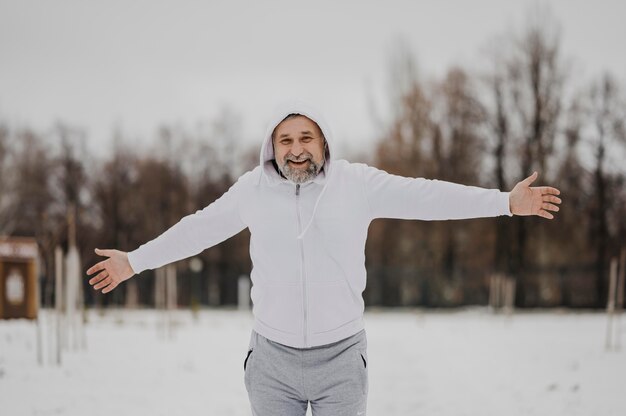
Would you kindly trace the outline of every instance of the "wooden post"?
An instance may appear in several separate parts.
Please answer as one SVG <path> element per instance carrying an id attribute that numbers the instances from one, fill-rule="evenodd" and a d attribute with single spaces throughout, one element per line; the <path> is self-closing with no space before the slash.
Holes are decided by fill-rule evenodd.
<path id="1" fill-rule="evenodd" d="M 616 308 L 616 344 L 615 346 L 617 350 L 621 350 L 621 336 L 622 332 L 621 327 L 621 316 L 623 312 L 624 300 L 624 291 L 626 270 L 626 247 L 622 248 L 620 257 L 619 266 L 619 272 L 617 285 Z"/>
<path id="2" fill-rule="evenodd" d="M 66 347 L 70 350 L 76 351 L 80 348 L 81 328 L 79 321 L 82 317 L 79 302 L 80 272 L 80 260 L 77 246 L 73 245 L 69 247 L 65 260 L 66 294 L 65 300 L 66 307 L 65 312 L 67 325 L 66 338 Z"/>
<path id="3" fill-rule="evenodd" d="M 514 307 L 515 291 L 515 280 L 510 276 L 506 276 L 504 282 L 504 310 L 507 315 L 512 315 Z"/>
<path id="4" fill-rule="evenodd" d="M 617 272 L 617 258 L 612 258 L 610 265 L 610 278 L 609 291 L 607 305 L 608 324 L 606 338 L 606 342 L 605 347 L 608 351 L 612 348 L 613 344 L 612 340 L 613 330 L 613 318 L 615 310 L 615 303 Z"/>
<path id="5" fill-rule="evenodd" d="M 163 269 L 161 268 L 156 269 L 154 275 L 155 279 L 154 290 L 155 288 L 154 294 L 154 298 L 155 308 L 158 310 L 163 309 L 164 290 L 163 283 Z"/>
<path id="6" fill-rule="evenodd" d="M 58 246 L 55 249 L 55 300 L 56 322 L 56 341 L 55 345 L 56 349 L 56 362 L 60 367 L 62 359 L 62 341 L 64 338 L 63 331 L 64 333 L 63 304 L 64 297 L 63 270 L 63 264 L 64 266 L 62 249 Z"/>
<path id="7" fill-rule="evenodd" d="M 44 319 L 41 315 L 42 311 L 41 310 L 40 287 L 39 274 L 40 271 L 39 266 L 39 258 L 38 256 L 35 265 L 35 287 L 34 291 L 35 293 L 37 313 L 36 321 L 37 341 L 37 359 L 40 366 L 43 366 L 44 362 L 43 356 L 43 352 L 42 327 Z"/>
<path id="8" fill-rule="evenodd" d="M 515 292 L 515 279 L 511 276 L 498 273 L 494 273 L 490 278 L 489 305 L 492 312 L 497 312 L 498 310 L 502 310 L 507 314 L 511 314 L 514 308 Z"/>
<path id="9" fill-rule="evenodd" d="M 177 306 L 176 267 L 172 264 L 166 265 L 166 280 L 167 312 L 167 330 L 169 338 L 173 338 L 173 317 L 174 311 Z"/>
<path id="10" fill-rule="evenodd" d="M 125 305 L 126 309 L 135 310 L 138 308 L 138 293 L 137 282 L 135 279 L 131 279 L 126 282 L 126 296 Z"/>
<path id="11" fill-rule="evenodd" d="M 155 308 L 158 312 L 159 319 L 157 319 L 157 334 L 160 335 L 162 329 L 165 333 L 165 323 L 163 317 L 163 312 L 165 308 L 165 276 L 164 269 L 165 268 L 161 267 L 155 270 Z"/>
<path id="12" fill-rule="evenodd" d="M 502 308 L 502 276 L 499 272 L 496 278 L 496 308 L 498 309 Z"/>
<path id="13" fill-rule="evenodd" d="M 489 284 L 489 306 L 492 313 L 495 309 L 495 294 L 494 290 L 495 282 L 495 274 L 490 275 Z"/>
<path id="14" fill-rule="evenodd" d="M 173 313 L 177 306 L 176 268 L 172 263 L 159 268 L 155 272 L 155 308 L 160 311 L 160 323 L 156 323 L 162 330 L 163 338 L 173 338 Z"/>
<path id="15" fill-rule="evenodd" d="M 221 299 L 219 280 L 219 272 L 216 260 L 211 260 L 208 264 L 208 302 L 210 306 L 220 306 L 220 297 Z"/>
<path id="16" fill-rule="evenodd" d="M 616 309 L 619 313 L 623 310 L 624 302 L 624 296 L 626 269 L 626 247 L 621 250 L 619 266 L 619 276 L 618 280 L 617 289 Z"/>

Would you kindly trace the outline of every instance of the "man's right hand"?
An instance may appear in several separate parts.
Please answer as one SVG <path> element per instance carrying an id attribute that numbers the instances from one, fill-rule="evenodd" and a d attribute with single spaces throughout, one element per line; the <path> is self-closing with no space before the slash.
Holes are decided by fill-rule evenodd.
<path id="1" fill-rule="evenodd" d="M 108 293 L 117 287 L 119 283 L 130 278 L 135 274 L 128 260 L 127 252 L 107 249 L 108 250 L 95 249 L 95 253 L 109 258 L 96 264 L 86 271 L 89 276 L 99 271 L 99 273 L 89 280 L 89 284 L 94 286 L 94 290 L 103 289 L 101 293 Z"/>
<path id="2" fill-rule="evenodd" d="M 555 216 L 550 212 L 558 212 L 560 209 L 558 205 L 563 201 L 556 195 L 560 195 L 560 190 L 549 186 L 533 187 L 529 186 L 537 179 L 538 173 L 534 172 L 533 174 L 516 184 L 509 194 L 509 206 L 511 214 L 524 216 L 535 215 L 552 220 Z"/>

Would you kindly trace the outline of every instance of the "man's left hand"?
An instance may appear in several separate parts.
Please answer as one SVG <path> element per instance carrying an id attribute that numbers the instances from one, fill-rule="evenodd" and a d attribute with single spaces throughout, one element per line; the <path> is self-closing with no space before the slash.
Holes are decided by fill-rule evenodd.
<path id="1" fill-rule="evenodd" d="M 555 195 L 560 195 L 560 191 L 556 188 L 544 186 L 542 187 L 529 187 L 536 179 L 538 175 L 536 171 L 532 175 L 516 184 L 509 194 L 509 202 L 511 214 L 523 216 L 536 215 L 549 219 L 555 218 L 549 211 L 558 212 L 560 207 L 556 206 L 561 203 L 561 199 Z"/>

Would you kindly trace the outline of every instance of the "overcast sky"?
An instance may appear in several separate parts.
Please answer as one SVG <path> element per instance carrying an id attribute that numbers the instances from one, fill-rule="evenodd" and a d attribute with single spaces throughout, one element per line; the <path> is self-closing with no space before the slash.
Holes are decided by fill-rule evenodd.
<path id="1" fill-rule="evenodd" d="M 224 105 L 242 114 L 242 138 L 260 142 L 270 110 L 285 98 L 299 97 L 318 105 L 329 117 L 337 138 L 352 148 L 366 146 L 376 134 L 367 105 L 370 96 L 382 112 L 385 106 L 390 51 L 400 37 L 408 41 L 424 76 L 441 76 L 451 64 L 474 68 L 485 58 L 481 51 L 490 40 L 522 25 L 531 6 L 547 5 L 561 25 L 564 55 L 575 60 L 576 76 L 590 78 L 608 69 L 624 83 L 626 79 L 626 55 L 624 51 L 626 2 L 601 0 L 506 1 L 502 0 L 374 1 L 216 1 L 108 0 L 99 2 L 79 0 L 34 1 L 30 0 L 0 1 L 0 119 L 14 126 L 28 125 L 45 132 L 58 120 L 86 128 L 90 149 L 103 149 L 115 127 L 147 144 L 160 123 L 180 123 L 189 126 L 215 118 Z"/>

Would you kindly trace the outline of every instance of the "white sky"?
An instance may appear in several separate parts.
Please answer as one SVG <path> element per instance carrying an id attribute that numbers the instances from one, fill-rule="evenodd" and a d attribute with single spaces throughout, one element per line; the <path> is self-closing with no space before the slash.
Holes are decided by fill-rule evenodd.
<path id="1" fill-rule="evenodd" d="M 500 0 L 378 1 L 199 1 L 111 0 L 96 2 L 73 0 L 41 1 L 27 0 L 0 0 L 0 119 L 14 126 L 28 125 L 43 131 L 51 128 L 58 119 L 87 129 L 90 149 L 104 151 L 115 127 L 147 144 L 160 123 L 181 123 L 188 127 L 213 119 L 225 105 L 242 114 L 242 135 L 246 141 L 260 142 L 270 110 L 284 98 L 301 97 L 319 106 L 328 114 L 337 138 L 354 149 L 371 142 L 376 133 L 368 106 L 368 95 L 382 111 L 387 106 L 386 89 L 390 51 L 400 36 L 409 41 L 423 75 L 440 76 L 453 63 L 475 68 L 485 56 L 481 52 L 490 39 L 522 25 L 530 6 L 547 4 L 562 26 L 564 56 L 575 58 L 576 74 L 588 78 L 608 69 L 623 82 L 626 78 L 626 57 L 623 53 L 625 2 L 600 0 L 506 1 Z"/>

